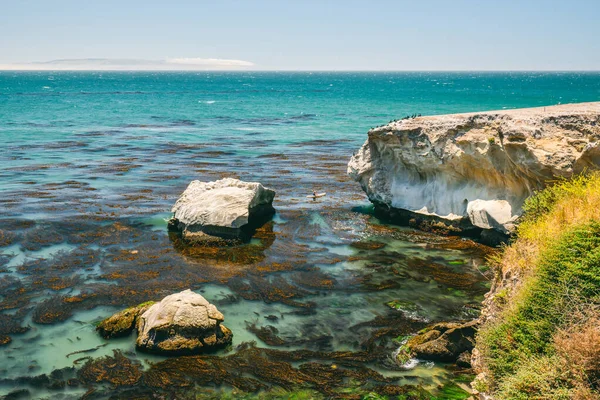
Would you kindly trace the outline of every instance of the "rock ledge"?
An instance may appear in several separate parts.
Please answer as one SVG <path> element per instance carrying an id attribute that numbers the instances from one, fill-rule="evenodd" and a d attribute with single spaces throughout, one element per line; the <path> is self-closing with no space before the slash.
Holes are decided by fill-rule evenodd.
<path id="1" fill-rule="evenodd" d="M 477 233 L 483 230 L 490 230 L 504 234 L 511 234 L 526 198 L 552 181 L 562 177 L 566 178 L 587 170 L 598 169 L 600 165 L 600 102 L 534 108 L 411 118 L 394 122 L 369 131 L 367 141 L 348 163 L 348 174 L 359 182 L 378 212 L 384 214 L 401 223 L 442 222 L 453 230 Z"/>

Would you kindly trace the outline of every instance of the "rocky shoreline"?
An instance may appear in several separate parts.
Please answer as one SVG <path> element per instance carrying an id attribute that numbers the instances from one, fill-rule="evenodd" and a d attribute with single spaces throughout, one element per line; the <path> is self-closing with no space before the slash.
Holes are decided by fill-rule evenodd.
<path id="1" fill-rule="evenodd" d="M 495 244 L 513 232 L 526 198 L 553 181 L 598 168 L 600 160 L 600 102 L 521 109 L 410 118 L 396 121 L 369 131 L 367 141 L 353 156 L 348 165 L 348 174 L 360 184 L 379 214 L 386 216 L 394 222 L 426 229 L 481 237 L 484 242 Z"/>
<path id="2" fill-rule="evenodd" d="M 438 233 L 477 237 L 481 242 L 497 246 L 515 233 L 526 200 L 544 188 L 578 175 L 587 174 L 600 168 L 600 102 L 491 112 L 407 118 L 369 131 L 369 137 L 361 149 L 353 155 L 348 166 L 348 174 L 360 184 L 374 206 L 376 215 L 396 223 Z M 507 297 L 524 284 L 523 272 L 508 265 L 498 265 L 499 271 L 483 304 L 484 308 L 479 318 L 467 323 L 437 323 L 405 341 L 395 354 L 399 363 L 408 363 L 412 357 L 454 363 L 459 366 L 473 367 L 478 376 L 472 384 L 476 396 L 481 399 L 491 399 L 489 362 L 482 353 L 485 339 L 476 339 L 478 329 L 484 325 L 490 331 L 506 305 Z M 508 254 L 502 262 L 515 263 Z M 581 391 L 582 383 L 577 383 L 575 391 Z M 572 186 L 585 186 L 585 180 Z"/>
<path id="3" fill-rule="evenodd" d="M 570 177 L 589 169 L 598 169 L 600 160 L 600 102 L 552 107 L 480 113 L 408 118 L 369 131 L 369 138 L 348 164 L 348 174 L 361 184 L 374 206 L 374 215 L 397 224 L 448 235 L 470 236 L 490 245 L 502 243 L 515 231 L 525 200 L 553 180 Z M 192 182 L 173 207 L 174 216 L 168 228 L 179 233 L 187 245 L 220 245 L 247 241 L 251 236 L 250 231 L 261 225 L 274 213 L 272 203 L 275 192 L 257 183 L 249 183 L 229 178 L 214 182 Z M 231 342 L 232 331 L 219 324 L 224 316 L 200 296 L 188 291 L 168 296 L 160 304 L 182 296 L 198 296 L 204 306 L 214 309 L 217 330 L 211 329 L 208 341 L 195 336 L 181 337 L 171 325 L 162 326 L 160 343 L 154 343 L 157 333 L 149 334 L 148 321 L 165 318 L 147 315 L 160 306 L 145 304 L 122 312 L 102 322 L 97 330 L 106 338 L 127 335 L 134 329 L 138 330 L 137 349 L 168 355 L 192 354 L 204 351 L 213 345 L 221 347 Z M 395 355 L 398 364 L 406 364 L 412 358 L 450 363 L 465 368 L 481 364 L 475 344 L 476 331 L 486 316 L 470 321 L 437 323 L 406 340 Z M 185 314 L 188 320 L 197 319 L 197 312 L 190 309 Z M 265 341 L 278 343 L 275 329 Z M 490 292 L 494 293 L 499 285 L 507 285 L 496 281 Z M 264 338 L 267 332 L 253 327 Z M 490 305 L 488 300 L 485 304 L 488 314 Z M 181 331 L 191 332 L 188 326 Z M 173 308 L 171 314 L 180 312 Z"/>

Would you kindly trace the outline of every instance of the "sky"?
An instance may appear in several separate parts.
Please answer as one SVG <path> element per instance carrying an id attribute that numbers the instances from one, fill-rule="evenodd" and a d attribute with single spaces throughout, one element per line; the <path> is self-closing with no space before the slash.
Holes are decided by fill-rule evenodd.
<path id="1" fill-rule="evenodd" d="M 0 0 L 0 69 L 229 69 L 276 70 L 600 70 L 600 0 L 543 1 L 539 0 L 360 0 L 189 0 L 106 0 L 98 1 L 66 0 Z"/>

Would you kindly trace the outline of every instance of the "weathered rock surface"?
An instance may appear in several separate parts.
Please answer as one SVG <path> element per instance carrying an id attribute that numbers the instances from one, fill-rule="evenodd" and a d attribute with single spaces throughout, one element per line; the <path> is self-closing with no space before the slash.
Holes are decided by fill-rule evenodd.
<path id="1" fill-rule="evenodd" d="M 470 368 L 472 367 L 471 360 L 472 356 L 472 352 L 470 351 L 466 351 L 462 353 L 461 353 L 457 359 L 456 361 L 456 365 L 460 367 L 466 368 Z"/>
<path id="2" fill-rule="evenodd" d="M 222 324 L 224 317 L 213 304 L 211 304 L 202 296 L 190 290 L 186 290 L 166 297 L 160 302 L 153 305 L 138 317 L 137 326 L 138 334 L 136 346 L 140 350 L 168 355 L 195 354 L 226 346 L 232 342 L 232 332 Z"/>
<path id="3" fill-rule="evenodd" d="M 553 180 L 600 167 L 600 102 L 523 109 L 422 117 L 397 121 L 369 131 L 367 141 L 348 163 L 348 174 L 358 181 L 378 210 L 404 223 L 418 221 L 442 221 L 451 227 L 462 230 L 492 229 L 504 233 L 510 233 L 527 197 Z"/>
<path id="4" fill-rule="evenodd" d="M 245 182 L 231 178 L 225 178 L 214 182 L 192 181 L 177 201 L 172 209 L 174 217 L 169 223 L 169 229 L 181 232 L 184 239 L 191 242 L 205 242 L 218 241 L 222 239 L 236 239 L 247 240 L 252 234 L 253 230 L 266 222 L 275 212 L 272 204 L 275 194 L 273 190 L 265 188 L 258 182 Z"/>
<path id="5" fill-rule="evenodd" d="M 108 339 L 125 336 L 129 335 L 136 326 L 138 317 L 141 313 L 145 312 L 154 302 L 147 302 L 134 307 L 132 307 L 117 313 L 110 317 L 102 321 L 97 325 L 96 329 L 102 337 Z"/>
<path id="6" fill-rule="evenodd" d="M 463 363 L 469 361 L 470 353 L 474 347 L 478 321 L 473 321 L 464 324 L 454 323 L 439 323 L 431 327 L 425 332 L 412 338 L 408 341 L 406 346 L 412 356 L 421 359 L 446 362 L 459 362 Z"/>

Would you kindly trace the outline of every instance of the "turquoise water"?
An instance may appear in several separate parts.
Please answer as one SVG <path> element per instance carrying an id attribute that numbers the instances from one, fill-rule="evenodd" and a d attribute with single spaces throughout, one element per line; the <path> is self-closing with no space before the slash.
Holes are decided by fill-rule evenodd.
<path id="1" fill-rule="evenodd" d="M 113 393 L 159 393 L 179 396 L 192 385 L 206 395 L 219 396 L 220 391 L 250 390 L 239 382 L 176 377 L 164 358 L 135 352 L 133 338 L 105 341 L 94 332 L 94 323 L 120 309 L 191 287 L 219 307 L 234 335 L 234 347 L 217 353 L 219 359 L 251 357 L 258 366 L 266 359 L 288 364 L 295 371 L 302 371 L 305 387 L 329 395 L 349 388 L 378 392 L 382 385 L 421 385 L 429 390 L 454 379 L 456 372 L 451 366 L 421 362 L 408 371 L 391 357 L 403 338 L 436 321 L 472 318 L 489 284 L 484 258 L 489 249 L 461 239 L 441 238 L 385 224 L 371 215 L 367 200 L 357 184 L 349 181 L 345 174 L 348 157 L 363 143 L 369 128 L 409 114 L 436 114 L 547 105 L 600 99 L 600 73 L 204 73 L 0 72 L 0 339 L 3 362 L 0 366 L 0 395 L 23 389 L 30 397 L 77 398 L 92 388 L 99 399 Z M 278 191 L 274 205 L 278 212 L 250 244 L 211 252 L 185 248 L 165 230 L 170 208 L 191 179 L 211 180 L 226 176 L 258 181 Z M 82 366 L 112 354 L 117 349 L 142 370 L 142 377 L 127 384 L 92 379 L 81 371 Z M 322 374 L 314 364 L 330 367 L 335 353 L 342 351 L 364 358 L 359 367 L 372 371 L 365 381 L 347 378 L 359 365 L 341 360 L 331 381 L 315 383 Z M 287 385 L 228 360 L 232 373 L 262 381 L 259 391 L 293 390 L 298 383 Z M 167 389 L 150 379 L 151 364 L 175 383 Z M 260 349 L 282 351 L 261 354 L 237 346 L 252 341 Z M 304 196 L 315 190 L 329 193 L 321 201 L 311 201 Z M 186 359 L 174 359 L 178 366 L 188 365 Z M 388 305 L 392 300 L 401 305 L 398 310 Z M 298 350 L 313 352 L 298 357 Z M 137 376 L 130 370 L 119 375 Z"/>
<path id="2" fill-rule="evenodd" d="M 405 115 L 417 113 L 425 115 L 549 105 L 559 103 L 594 101 L 600 99 L 600 73 L 273 73 L 118 73 L 96 72 L 0 72 L 0 138 L 3 143 L 2 166 L 2 190 L 19 190 L 19 182 L 34 174 L 38 181 L 77 178 L 98 178 L 104 187 L 115 185 L 114 179 L 105 179 L 102 167 L 94 174 L 72 167 L 81 164 L 100 163 L 108 158 L 116 161 L 162 148 L 173 151 L 169 144 L 202 144 L 202 150 L 191 153 L 199 157 L 209 151 L 227 152 L 218 159 L 226 163 L 247 163 L 250 158 L 276 152 L 303 153 L 310 149 L 301 145 L 306 140 L 328 140 L 348 153 L 362 142 L 368 128 Z M 140 174 L 168 168 L 147 157 L 119 182 L 136 180 Z M 32 169 L 41 164 L 53 165 L 53 171 L 19 171 L 13 171 L 24 166 Z M 253 159 L 255 170 L 247 173 L 260 178 L 259 169 L 270 161 Z M 175 156 L 182 156 L 185 149 L 177 149 Z M 68 167 L 61 168 L 62 163 L 69 163 Z"/>

